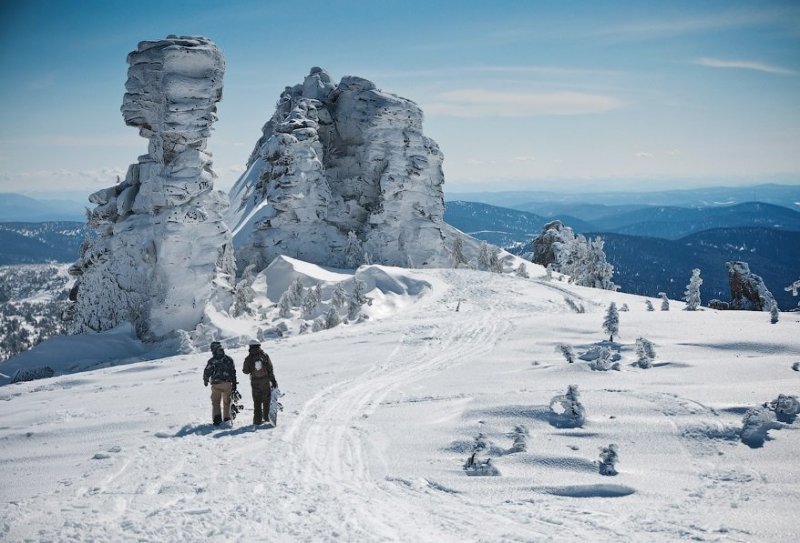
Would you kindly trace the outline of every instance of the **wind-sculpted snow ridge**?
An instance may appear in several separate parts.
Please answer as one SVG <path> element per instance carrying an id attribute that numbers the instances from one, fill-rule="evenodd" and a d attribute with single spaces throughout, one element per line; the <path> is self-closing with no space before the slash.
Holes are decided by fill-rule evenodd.
<path id="1" fill-rule="evenodd" d="M 207 303 L 217 301 L 226 308 L 229 304 L 229 282 L 234 270 L 231 234 L 222 217 L 229 204 L 226 194 L 213 190 L 214 173 L 210 154 L 206 150 L 206 142 L 216 117 L 216 103 L 221 99 L 224 59 L 216 45 L 207 38 L 171 36 L 161 40 L 141 42 L 128 56 L 128 80 L 121 110 L 127 125 L 139 128 L 139 134 L 149 140 L 148 152 L 128 168 L 125 180 L 112 187 L 95 192 L 88 199 L 97 206 L 89 213 L 89 225 L 97 231 L 97 240 L 83 244 L 81 258 L 69 271 L 79 279 L 70 297 L 74 303 L 67 312 L 73 333 L 97 332 L 113 328 L 125 321 L 133 322 L 140 338 L 153 339 L 163 337 L 178 329 L 191 330 L 202 320 Z"/>
<path id="2" fill-rule="evenodd" d="M 478 243 L 444 223 L 442 154 L 437 144 L 422 133 L 423 111 L 412 101 L 377 89 L 370 80 L 345 75 L 337 86 L 325 70 L 315 67 L 301 84 L 286 88 L 278 100 L 277 110 L 264 127 L 244 173 L 230 192 L 232 206 L 225 218 L 233 229 L 239 267 L 253 263 L 261 270 L 280 254 L 327 266 L 352 269 L 363 263 L 416 267 L 451 266 L 450 243 L 455 235 L 464 238 L 469 257 L 477 253 Z"/>

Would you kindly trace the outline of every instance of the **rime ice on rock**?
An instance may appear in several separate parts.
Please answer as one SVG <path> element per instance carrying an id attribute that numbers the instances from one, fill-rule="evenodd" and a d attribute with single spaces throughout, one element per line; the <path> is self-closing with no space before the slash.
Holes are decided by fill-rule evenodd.
<path id="1" fill-rule="evenodd" d="M 115 186 L 93 193 L 89 200 L 97 206 L 89 213 L 89 223 L 97 232 L 97 239 L 83 247 L 80 259 L 70 270 L 79 277 L 76 301 L 68 312 L 72 319 L 71 330 L 76 333 L 110 329 L 125 321 L 133 322 L 140 338 L 159 338 L 177 329 L 192 330 L 201 320 L 207 303 L 214 299 L 228 308 L 231 275 L 234 267 L 230 232 L 222 218 L 229 204 L 226 194 L 213 190 L 212 156 L 206 150 L 206 142 L 216 117 L 216 103 L 221 99 L 224 60 L 217 46 L 207 38 L 169 36 L 164 40 L 144 41 L 128 57 L 128 81 L 121 111 L 127 125 L 139 128 L 139 134 L 149 140 L 148 152 L 128 168 L 125 180 Z"/>
<path id="2" fill-rule="evenodd" d="M 322 68 L 313 68 L 302 84 L 286 88 L 279 98 L 275 115 L 267 122 L 251 156 L 246 171 L 230 192 L 232 206 L 225 219 L 233 228 L 239 266 L 252 262 L 262 269 L 280 254 L 324 265 L 347 267 L 368 262 L 404 266 L 451 266 L 450 248 L 457 231 L 443 223 L 443 157 L 436 143 L 422 134 L 423 112 L 414 102 L 377 89 L 371 81 L 346 75 L 337 86 Z M 465 251 L 474 255 L 478 246 L 466 238 Z M 362 262 L 352 263 L 352 254 L 362 254 Z M 353 239 L 361 246 L 353 247 Z"/>
<path id="3" fill-rule="evenodd" d="M 751 272 L 747 263 L 739 261 L 726 262 L 732 299 L 730 303 L 730 309 L 738 310 L 769 311 L 776 303 L 773 296 L 760 276 Z"/>

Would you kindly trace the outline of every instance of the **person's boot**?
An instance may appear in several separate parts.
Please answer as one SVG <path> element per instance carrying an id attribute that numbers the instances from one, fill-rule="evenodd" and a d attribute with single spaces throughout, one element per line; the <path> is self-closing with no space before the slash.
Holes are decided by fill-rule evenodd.
<path id="1" fill-rule="evenodd" d="M 221 415 L 214 415 L 213 420 L 213 424 L 216 426 L 220 425 L 222 423 L 222 419 Z"/>

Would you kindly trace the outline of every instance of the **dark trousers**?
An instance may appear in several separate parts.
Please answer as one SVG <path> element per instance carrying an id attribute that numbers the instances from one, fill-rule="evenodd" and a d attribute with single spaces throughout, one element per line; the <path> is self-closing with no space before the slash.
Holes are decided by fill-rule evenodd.
<path id="1" fill-rule="evenodd" d="M 254 413 L 253 424 L 260 424 L 267 419 L 268 415 L 271 396 L 271 385 L 268 378 L 256 378 L 251 380 L 252 395 L 254 404 Z"/>

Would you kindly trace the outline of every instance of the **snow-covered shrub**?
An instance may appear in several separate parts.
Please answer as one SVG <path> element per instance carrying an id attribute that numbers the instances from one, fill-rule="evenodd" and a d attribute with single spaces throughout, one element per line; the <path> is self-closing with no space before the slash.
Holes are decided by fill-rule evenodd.
<path id="1" fill-rule="evenodd" d="M 618 474 L 615 466 L 618 461 L 617 444 L 610 444 L 606 447 L 601 447 L 599 469 L 599 474 L 606 476 L 614 476 Z"/>
<path id="2" fill-rule="evenodd" d="M 777 304 L 778 303 L 774 303 L 771 308 L 770 311 L 770 320 L 771 324 L 775 324 L 778 323 L 779 319 L 779 310 Z"/>
<path id="3" fill-rule="evenodd" d="M 743 418 L 743 425 L 741 433 L 741 441 L 752 448 L 760 448 L 768 438 L 768 431 L 772 429 L 778 429 L 782 426 L 776 421 L 774 412 L 767 407 L 752 408 L 747 412 Z"/>
<path id="4" fill-rule="evenodd" d="M 516 270 L 515 273 L 518 277 L 524 278 L 528 278 L 530 277 L 526 267 L 524 263 L 520 263 L 520 264 Z"/>
<path id="5" fill-rule="evenodd" d="M 796 363 L 793 363 L 792 368 L 795 372 L 796 371 L 800 372 L 800 362 L 795 362 Z"/>
<path id="6" fill-rule="evenodd" d="M 463 468 L 467 476 L 499 476 L 501 475 L 498 469 L 491 462 L 491 457 L 483 460 L 476 458 L 477 453 L 473 453 L 465 462 Z"/>
<path id="7" fill-rule="evenodd" d="M 652 360 L 656 357 L 653 343 L 645 338 L 641 337 L 636 339 L 636 345 L 637 365 L 641 368 L 646 369 L 652 367 Z"/>
<path id="8" fill-rule="evenodd" d="M 614 360 L 614 354 L 608 347 L 599 347 L 597 350 L 597 357 L 590 361 L 589 367 L 594 371 L 599 371 L 620 370 L 620 364 Z"/>
<path id="9" fill-rule="evenodd" d="M 655 311 L 652 302 L 649 300 L 645 300 L 646 310 L 649 311 Z"/>
<path id="10" fill-rule="evenodd" d="M 529 434 L 527 428 L 523 425 L 517 425 L 509 435 L 513 440 L 512 446 L 508 452 L 509 454 L 513 453 L 524 452 L 527 450 L 527 438 Z"/>
<path id="11" fill-rule="evenodd" d="M 792 296 L 798 296 L 798 292 L 800 292 L 800 279 L 796 281 L 784 288 L 784 290 L 788 292 L 790 291 L 792 292 Z M 800 308 L 800 300 L 798 303 L 798 308 Z"/>
<path id="12" fill-rule="evenodd" d="M 500 255 L 501 249 L 497 247 L 492 246 L 489 257 L 489 270 L 494 273 L 502 273 L 503 269 L 502 260 L 500 259 Z"/>
<path id="13" fill-rule="evenodd" d="M 619 311 L 623 312 L 627 312 L 629 311 L 629 307 L 627 303 L 624 303 L 620 306 Z"/>
<path id="14" fill-rule="evenodd" d="M 574 363 L 575 359 L 575 353 L 572 347 L 568 345 L 564 344 L 558 344 L 556 347 L 556 352 L 560 352 L 568 363 Z"/>
<path id="15" fill-rule="evenodd" d="M 666 293 L 662 292 L 659 292 L 658 295 L 660 297 L 661 301 L 661 308 L 660 306 L 661 311 L 669 311 L 669 300 Z"/>
<path id="16" fill-rule="evenodd" d="M 549 281 L 553 279 L 553 265 L 552 263 L 547 265 L 546 270 L 545 279 Z"/>
<path id="17" fill-rule="evenodd" d="M 774 400 L 765 405 L 774 412 L 778 421 L 792 424 L 797 416 L 800 412 L 800 403 L 797 398 L 794 396 L 779 394 L 779 396 Z"/>
<path id="18" fill-rule="evenodd" d="M 611 302 L 607 310 L 602 326 L 603 330 L 610 335 L 609 341 L 613 342 L 613 338 L 616 333 L 618 333 L 619 323 L 619 316 L 615 302 Z"/>
<path id="19" fill-rule="evenodd" d="M 311 331 L 315 333 L 326 329 L 325 320 L 326 320 L 324 315 L 321 315 L 313 320 L 311 328 Z"/>
<path id="20" fill-rule="evenodd" d="M 704 281 L 700 276 L 700 269 L 696 268 L 692 270 L 692 275 L 684 293 L 684 299 L 686 302 L 685 310 L 690 311 L 696 311 L 700 306 L 701 301 L 700 296 L 700 287 Z"/>
<path id="21" fill-rule="evenodd" d="M 566 393 L 562 395 L 558 395 L 552 398 L 549 405 L 550 412 L 550 422 L 553 426 L 567 428 L 582 427 L 585 421 L 585 409 L 581 403 L 577 385 L 569 385 Z"/>

